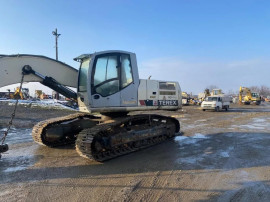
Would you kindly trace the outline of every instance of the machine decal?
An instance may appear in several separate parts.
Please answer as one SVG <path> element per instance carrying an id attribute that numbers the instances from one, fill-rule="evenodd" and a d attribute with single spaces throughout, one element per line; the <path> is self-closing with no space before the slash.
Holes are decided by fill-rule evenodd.
<path id="1" fill-rule="evenodd" d="M 178 100 L 159 100 L 158 103 L 159 106 L 178 106 Z"/>
<path id="2" fill-rule="evenodd" d="M 147 106 L 178 106 L 178 100 L 139 100 L 140 104 L 140 105 Z"/>
<path id="3" fill-rule="evenodd" d="M 123 101 L 122 103 L 127 105 L 130 104 L 130 105 L 135 104 L 138 102 L 134 100 L 135 101 Z"/>
<path id="4" fill-rule="evenodd" d="M 139 100 L 140 104 L 140 105 L 147 106 L 153 106 L 153 100 Z"/>

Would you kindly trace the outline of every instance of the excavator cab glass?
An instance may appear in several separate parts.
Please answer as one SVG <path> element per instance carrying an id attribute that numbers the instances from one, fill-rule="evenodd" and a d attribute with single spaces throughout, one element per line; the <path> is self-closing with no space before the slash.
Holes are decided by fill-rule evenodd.
<path id="1" fill-rule="evenodd" d="M 81 92 L 86 92 L 87 90 L 87 76 L 90 60 L 90 58 L 86 59 L 84 59 L 81 64 L 81 66 L 79 72 L 79 80 L 78 91 Z"/>
<path id="2" fill-rule="evenodd" d="M 94 94 L 98 94 L 104 97 L 114 94 L 118 92 L 133 82 L 132 72 L 130 59 L 128 55 L 124 54 L 120 54 L 114 53 L 116 54 L 107 54 L 98 56 L 95 60 L 92 79 L 92 95 Z"/>

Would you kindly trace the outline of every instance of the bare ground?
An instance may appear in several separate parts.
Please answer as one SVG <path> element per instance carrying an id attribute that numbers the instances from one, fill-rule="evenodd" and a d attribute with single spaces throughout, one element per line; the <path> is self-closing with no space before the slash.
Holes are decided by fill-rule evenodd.
<path id="1" fill-rule="evenodd" d="M 158 145 L 103 163 L 92 162 L 78 156 L 73 146 L 58 148 L 48 148 L 36 144 L 31 140 L 30 129 L 36 122 L 52 117 L 66 115 L 74 111 L 34 108 L 27 106 L 19 106 L 14 123 L 15 129 L 10 135 L 10 150 L 0 161 L 0 201 L 270 201 L 270 159 L 269 155 L 270 149 L 270 105 L 264 103 L 260 106 L 240 106 L 234 105 L 229 112 L 203 112 L 196 106 L 187 106 L 176 112 L 161 112 L 166 115 L 171 115 L 179 119 L 184 135 Z M 5 104 L 0 104 L 0 127 L 5 128 L 8 121 L 13 107 Z"/>

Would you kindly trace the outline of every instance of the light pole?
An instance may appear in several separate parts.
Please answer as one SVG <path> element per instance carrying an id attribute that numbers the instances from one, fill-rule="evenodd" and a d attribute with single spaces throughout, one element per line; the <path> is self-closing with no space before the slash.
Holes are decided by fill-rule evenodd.
<path id="1" fill-rule="evenodd" d="M 56 27 L 55 31 L 52 32 L 52 33 L 55 37 L 55 41 L 56 47 L 55 45 L 56 51 L 56 60 L 58 60 L 58 37 L 62 34 L 58 34 L 57 29 Z"/>
<path id="2" fill-rule="evenodd" d="M 55 31 L 52 32 L 52 33 L 55 37 L 55 41 L 56 55 L 56 59 L 58 62 L 58 37 L 62 34 L 58 34 L 57 29 L 56 27 Z M 57 100 L 59 100 L 59 94 L 60 93 L 56 92 L 56 96 L 55 94 Z"/>

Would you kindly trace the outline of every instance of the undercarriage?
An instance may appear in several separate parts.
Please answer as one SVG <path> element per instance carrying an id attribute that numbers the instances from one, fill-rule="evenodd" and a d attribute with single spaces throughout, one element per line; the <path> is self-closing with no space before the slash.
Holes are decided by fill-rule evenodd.
<path id="1" fill-rule="evenodd" d="M 93 160 L 101 162 L 129 153 L 157 144 L 173 137 L 180 129 L 180 124 L 175 118 L 151 114 L 144 114 L 132 116 L 119 117 L 108 120 L 101 117 L 80 113 L 51 119 L 40 122 L 34 126 L 32 133 L 33 139 L 39 144 L 51 147 L 56 147 L 69 144 L 75 144 L 76 150 L 80 156 Z"/>

